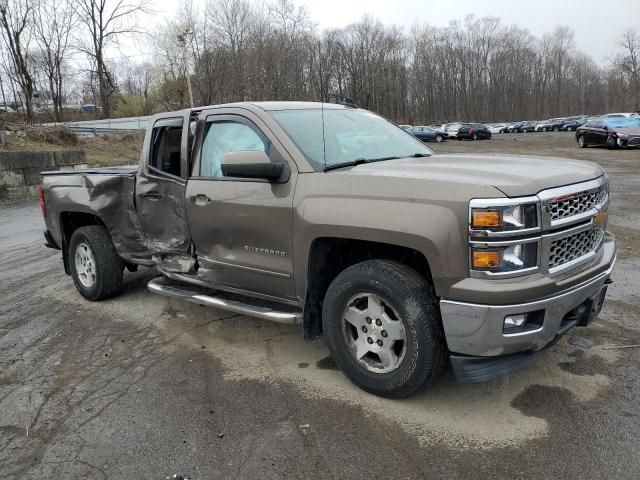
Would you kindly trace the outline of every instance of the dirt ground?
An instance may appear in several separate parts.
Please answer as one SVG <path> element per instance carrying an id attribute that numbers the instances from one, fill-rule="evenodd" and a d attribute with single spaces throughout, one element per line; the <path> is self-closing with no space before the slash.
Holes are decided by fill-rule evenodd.
<path id="1" fill-rule="evenodd" d="M 619 258 L 604 310 L 593 326 L 573 330 L 526 371 L 478 385 L 457 384 L 448 369 L 431 389 L 403 401 L 382 400 L 353 387 L 336 369 L 323 342 L 304 343 L 300 328 L 269 323 L 151 295 L 144 284 L 157 273 L 147 270 L 125 276 L 125 289 L 118 298 L 98 303 L 83 301 L 62 269 L 59 252 L 43 248 L 42 223 L 37 206 L 31 204 L 0 206 L 0 470 L 5 478 L 131 478 L 164 479 L 176 473 L 196 479 L 258 478 L 537 479 L 640 479 L 640 348 L 618 348 L 640 344 L 640 151 L 617 151 L 595 148 L 579 151 L 569 134 L 496 135 L 491 141 L 450 142 L 433 146 L 442 152 L 484 152 L 561 156 L 598 161 L 608 172 L 611 185 L 610 229 L 618 236 Z"/>

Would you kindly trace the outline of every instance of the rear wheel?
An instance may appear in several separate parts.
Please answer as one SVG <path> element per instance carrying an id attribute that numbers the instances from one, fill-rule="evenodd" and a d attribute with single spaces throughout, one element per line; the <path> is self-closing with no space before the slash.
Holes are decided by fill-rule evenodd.
<path id="1" fill-rule="evenodd" d="M 385 397 L 397 398 L 409 396 L 433 381 L 441 370 L 447 358 L 447 351 L 435 296 L 429 284 L 413 270 L 399 263 L 385 260 L 370 260 L 351 266 L 338 275 L 327 290 L 323 306 L 323 327 L 332 356 L 339 367 L 352 382 L 368 392 Z"/>
<path id="2" fill-rule="evenodd" d="M 577 140 L 578 147 L 581 148 L 586 148 L 587 146 L 587 144 L 584 136 L 582 135 L 580 135 Z"/>
<path id="3" fill-rule="evenodd" d="M 558 127 L 554 127 L 553 130 L 555 132 L 559 132 L 559 128 Z"/>
<path id="4" fill-rule="evenodd" d="M 110 236 L 105 228 L 100 225 L 81 227 L 74 231 L 70 239 L 69 252 L 69 264 L 74 284 L 81 295 L 87 299 L 93 301 L 105 299 L 113 296 L 118 293 L 122 284 L 124 264 L 116 251 Z"/>
<path id="5" fill-rule="evenodd" d="M 435 140 L 439 143 L 443 141 L 443 136 L 441 135 L 436 135 Z"/>
<path id="6" fill-rule="evenodd" d="M 478 136 L 475 132 L 472 137 L 472 140 L 476 141 L 477 139 L 478 141 Z"/>

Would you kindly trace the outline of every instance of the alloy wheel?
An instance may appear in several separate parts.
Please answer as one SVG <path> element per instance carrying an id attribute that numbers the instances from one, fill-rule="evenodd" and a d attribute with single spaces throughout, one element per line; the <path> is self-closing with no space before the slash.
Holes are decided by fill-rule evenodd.
<path id="1" fill-rule="evenodd" d="M 77 247 L 75 253 L 75 268 L 78 279 L 84 287 L 89 288 L 93 286 L 96 280 L 96 262 L 92 250 L 86 243 L 82 242 Z"/>
<path id="2" fill-rule="evenodd" d="M 395 309 L 383 298 L 376 294 L 365 292 L 352 297 L 347 303 L 343 315 L 343 334 L 352 357 L 362 366 L 370 372 L 381 373 L 388 373 L 394 371 L 401 365 L 407 350 L 406 334 L 404 324 Z"/>

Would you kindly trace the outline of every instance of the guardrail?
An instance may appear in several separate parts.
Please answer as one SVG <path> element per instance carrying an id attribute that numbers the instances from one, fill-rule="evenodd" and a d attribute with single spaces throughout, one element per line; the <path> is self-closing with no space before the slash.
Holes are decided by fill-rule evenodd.
<path id="1" fill-rule="evenodd" d="M 138 117 L 133 117 L 113 119 L 98 120 L 80 121 L 60 123 L 50 123 L 42 125 L 47 127 L 56 126 L 63 126 L 77 133 L 93 135 L 115 133 L 122 133 L 146 130 L 149 121 L 152 116 L 142 116 Z"/>

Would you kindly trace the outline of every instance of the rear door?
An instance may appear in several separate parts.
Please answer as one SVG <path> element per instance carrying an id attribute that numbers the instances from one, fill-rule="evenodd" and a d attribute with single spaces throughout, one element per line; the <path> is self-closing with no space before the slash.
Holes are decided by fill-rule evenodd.
<path id="1" fill-rule="evenodd" d="M 594 124 L 589 133 L 590 137 L 589 136 L 588 142 L 593 144 L 602 145 L 606 144 L 607 132 L 604 128 L 604 122 L 600 120 L 596 120 Z"/>
<path id="2" fill-rule="evenodd" d="M 157 261 L 172 255 L 183 255 L 189 250 L 190 238 L 185 209 L 185 194 L 188 165 L 189 143 L 191 139 L 190 128 L 190 113 L 186 111 L 168 114 L 154 118 L 151 130 L 145 140 L 140 168 L 137 178 L 136 193 L 136 206 L 148 248 Z"/>
<path id="3" fill-rule="evenodd" d="M 264 122 L 254 113 L 245 110 L 227 109 L 202 112 L 198 144 L 194 157 L 194 170 L 187 187 L 187 214 L 199 265 L 198 275 L 210 285 L 290 300 L 295 299 L 292 258 L 293 249 L 292 229 L 293 197 L 297 174 L 295 163 Z M 272 162 L 283 162 L 289 165 L 287 178 L 276 184 L 265 180 L 225 177 L 220 169 L 220 160 L 225 152 L 264 151 Z"/>

